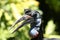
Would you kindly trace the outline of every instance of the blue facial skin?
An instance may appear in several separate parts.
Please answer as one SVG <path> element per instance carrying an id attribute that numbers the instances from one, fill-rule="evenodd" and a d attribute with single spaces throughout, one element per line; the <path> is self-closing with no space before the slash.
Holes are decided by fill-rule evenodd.
<path id="1" fill-rule="evenodd" d="M 37 30 L 33 29 L 30 31 L 31 36 L 32 35 L 33 36 L 37 34 Z"/>

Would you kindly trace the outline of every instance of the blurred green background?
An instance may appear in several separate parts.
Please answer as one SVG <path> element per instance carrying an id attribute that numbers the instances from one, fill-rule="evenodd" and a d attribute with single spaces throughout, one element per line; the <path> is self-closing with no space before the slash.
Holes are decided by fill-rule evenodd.
<path id="1" fill-rule="evenodd" d="M 43 34 L 44 37 L 46 37 L 46 38 L 60 38 L 60 36 L 59 36 L 59 31 L 58 32 L 55 30 L 56 28 L 59 27 L 58 25 L 60 25 L 58 24 L 59 21 L 58 21 L 59 19 L 54 20 L 55 17 L 57 18 L 59 17 L 59 13 L 60 13 L 59 11 L 60 11 L 60 0 L 46 0 L 42 2 L 41 1 L 37 1 L 37 0 L 0 0 L 0 40 L 30 40 L 31 38 L 29 37 L 28 32 L 30 27 L 29 24 L 26 25 L 17 31 L 17 32 L 15 32 L 14 34 L 11 34 L 11 31 L 13 31 L 14 29 L 11 30 L 10 32 L 9 29 L 13 23 L 24 14 L 24 9 L 29 8 L 33 10 L 38 10 L 42 16 L 43 15 L 43 17 L 45 17 L 45 19 L 43 18 L 44 20 L 42 20 L 44 22 L 48 20 L 45 20 L 45 19 L 48 19 L 49 16 L 54 15 L 54 18 L 50 18 L 47 23 L 45 24 L 45 27 L 43 26 L 44 27 L 44 31 L 46 31 Z M 45 12 L 44 9 L 45 9 L 45 7 L 48 7 L 49 6 L 50 9 L 49 9 L 50 11 L 49 11 L 51 15 L 44 15 L 44 14 L 48 14 L 43 12 Z M 42 7 L 43 9 L 42 11 L 40 10 L 41 7 L 39 7 L 39 4 L 41 6 L 43 5 L 44 2 L 45 2 L 45 4 L 48 4 L 48 6 L 44 6 L 44 7 Z M 52 10 L 54 10 L 54 12 L 55 14 L 51 14 Z M 56 17 L 56 12 L 58 17 Z M 16 25 L 16 27 L 20 24 Z M 47 11 L 46 12 L 48 12 L 48 10 L 46 9 Z M 43 4 L 40 4 L 40 2 Z M 55 22 L 57 20 L 58 22 Z M 47 16 L 46 18 L 45 16 Z M 49 13 L 48 13 L 49 14 Z M 53 17 L 53 16 L 52 16 Z"/>

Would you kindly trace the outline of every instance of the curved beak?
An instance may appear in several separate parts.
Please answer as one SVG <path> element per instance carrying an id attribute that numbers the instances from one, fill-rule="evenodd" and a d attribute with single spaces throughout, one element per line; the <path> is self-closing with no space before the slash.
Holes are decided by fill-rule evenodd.
<path id="1" fill-rule="evenodd" d="M 24 16 L 20 18 L 17 20 L 16 21 L 11 27 L 10 29 L 11 29 L 18 23 L 24 20 L 26 20 L 32 17 L 28 15 L 24 15 Z"/>
<path id="2" fill-rule="evenodd" d="M 35 19 L 31 18 L 27 20 L 25 20 L 24 23 L 23 21 L 21 25 L 20 25 L 15 29 L 14 30 L 12 33 L 16 32 L 18 29 L 27 24 L 30 23 L 34 22 L 34 20 Z"/>

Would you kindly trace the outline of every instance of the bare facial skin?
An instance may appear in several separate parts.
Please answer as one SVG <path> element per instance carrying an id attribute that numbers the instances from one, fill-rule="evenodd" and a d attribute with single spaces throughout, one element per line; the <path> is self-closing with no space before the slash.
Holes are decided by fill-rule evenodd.
<path id="1" fill-rule="evenodd" d="M 39 33 L 38 31 L 36 34 L 37 35 L 32 36 L 32 38 L 34 38 L 38 37 Z"/>

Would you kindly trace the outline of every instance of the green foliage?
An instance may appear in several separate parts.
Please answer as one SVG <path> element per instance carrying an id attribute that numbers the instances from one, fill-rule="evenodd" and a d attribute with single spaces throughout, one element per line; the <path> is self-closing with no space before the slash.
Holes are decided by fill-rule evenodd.
<path id="1" fill-rule="evenodd" d="M 39 10 L 38 8 L 38 4 L 39 4 L 37 1 L 33 0 L 0 0 L 0 40 L 29 40 L 31 38 L 28 36 L 28 32 L 30 27 L 28 27 L 29 25 L 23 27 L 15 33 L 13 34 L 12 35 L 8 29 L 10 28 L 10 27 L 14 22 L 16 20 L 21 17 L 24 12 L 25 7 L 26 8 L 29 8 Z M 30 3 L 29 4 L 29 2 L 30 2 Z M 18 26 L 18 25 L 17 24 L 17 26 Z"/>
<path id="2" fill-rule="evenodd" d="M 60 0 L 46 0 L 47 5 L 48 4 L 51 9 L 54 9 L 54 11 L 59 12 L 60 12 Z"/>

